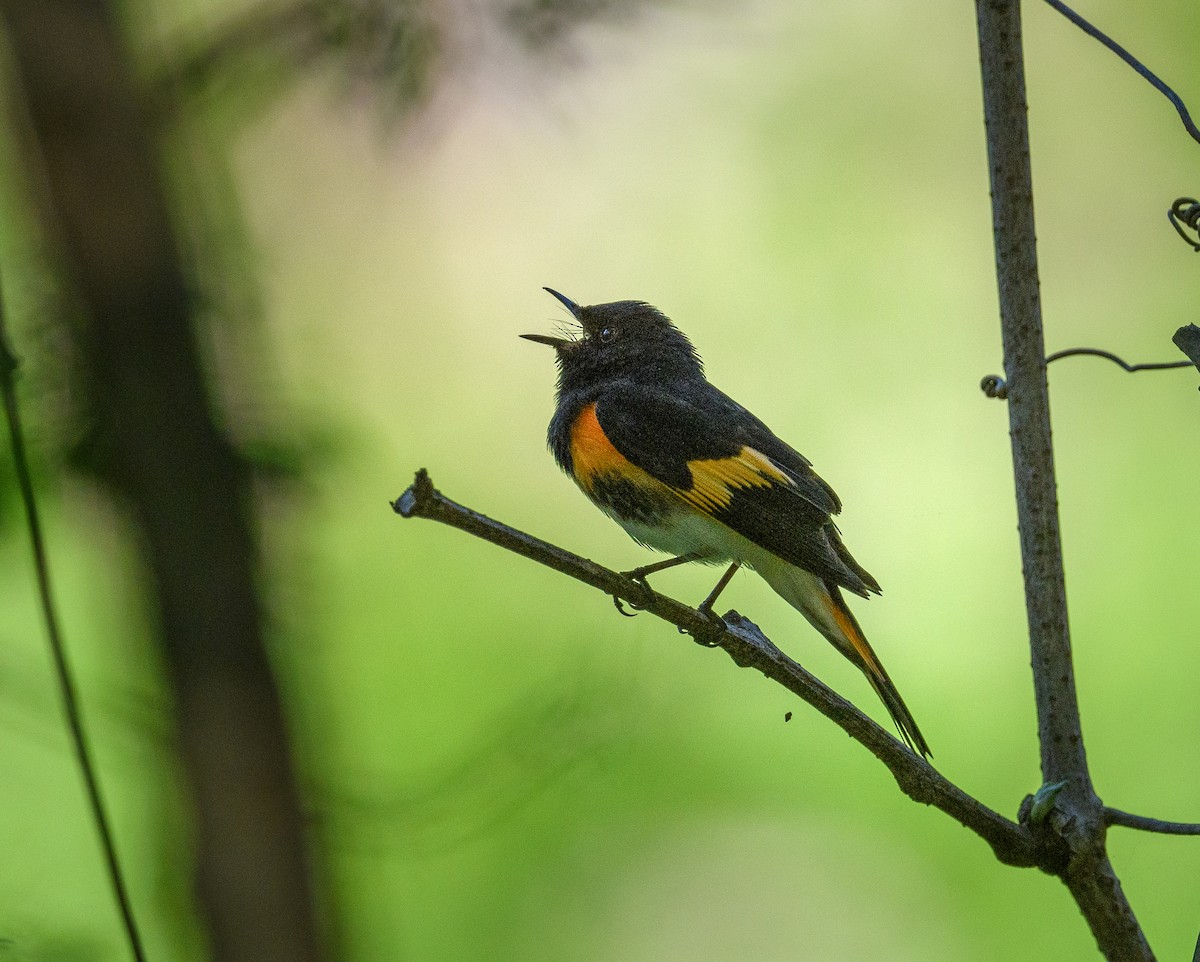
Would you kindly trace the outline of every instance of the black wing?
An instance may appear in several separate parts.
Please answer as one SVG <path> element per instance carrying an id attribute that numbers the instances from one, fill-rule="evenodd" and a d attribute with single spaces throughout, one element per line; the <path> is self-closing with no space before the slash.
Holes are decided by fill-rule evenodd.
<path id="1" fill-rule="evenodd" d="M 863 595 L 880 590 L 876 580 L 857 564 L 845 548 L 830 517 L 842 508 L 836 494 L 813 470 L 809 461 L 774 435 L 764 423 L 714 387 L 689 384 L 678 393 L 626 383 L 603 393 L 597 401 L 596 416 L 607 437 L 625 458 L 674 489 L 686 501 L 767 550 L 850 591 Z"/>

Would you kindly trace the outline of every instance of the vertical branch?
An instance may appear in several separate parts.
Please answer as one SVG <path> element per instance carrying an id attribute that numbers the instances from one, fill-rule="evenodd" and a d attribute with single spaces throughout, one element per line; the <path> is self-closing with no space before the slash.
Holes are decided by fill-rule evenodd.
<path id="1" fill-rule="evenodd" d="M 1049 825 L 1067 841 L 1069 855 L 1061 873 L 1107 959 L 1149 960 L 1153 957 L 1107 857 L 1102 807 L 1091 782 L 1081 730 L 1069 637 L 1040 303 L 1019 0 L 976 0 L 996 261 L 1018 516 L 1043 778 L 1046 784 L 1065 782 Z"/>
<path id="2" fill-rule="evenodd" d="M 113 18 L 106 0 L 4 0 L 0 5 L 41 171 L 63 263 L 83 306 L 73 331 L 107 480 L 131 508 L 152 579 L 149 587 L 175 701 L 182 757 L 193 794 L 198 889 L 216 957 L 224 962 L 312 962 L 320 957 L 303 828 L 279 697 L 264 648 L 261 605 L 257 596 L 253 514 L 245 468 L 215 423 L 193 328 L 193 314 L 152 142 Z"/>
<path id="3" fill-rule="evenodd" d="M 1072 664 L 1057 504 L 1037 261 L 1019 7 L 1017 0 L 977 0 L 992 199 L 994 236 L 1013 460 L 1030 641 L 1032 650 L 1043 780 L 1048 783 L 1068 781 L 1067 791 L 1081 798 L 1093 794 L 1080 727 Z"/>

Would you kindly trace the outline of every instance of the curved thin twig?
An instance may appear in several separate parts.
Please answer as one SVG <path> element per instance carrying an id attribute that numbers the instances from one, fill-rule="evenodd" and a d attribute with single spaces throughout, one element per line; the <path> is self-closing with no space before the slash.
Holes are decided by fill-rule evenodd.
<path id="1" fill-rule="evenodd" d="M 1168 821 L 1133 814 L 1105 806 L 1104 818 L 1107 825 L 1125 827 L 1155 833 L 1185 836 L 1200 836 L 1200 824 Z"/>
<path id="2" fill-rule="evenodd" d="M 1192 367 L 1192 361 L 1153 362 L 1130 364 L 1118 356 L 1105 350 L 1089 348 L 1074 348 L 1055 352 L 1046 357 L 1046 365 L 1070 356 L 1095 356 L 1111 361 L 1130 373 L 1147 370 L 1161 370 Z M 981 380 L 981 389 L 988 397 L 1006 399 L 1008 395 L 1008 383 L 998 375 L 988 375 Z"/>
<path id="3" fill-rule="evenodd" d="M 1059 351 L 1047 356 L 1045 363 L 1049 364 L 1066 357 L 1075 356 L 1097 356 L 1108 360 L 1118 365 L 1129 373 L 1145 370 L 1163 370 L 1191 366 L 1191 361 L 1150 362 L 1131 364 L 1125 361 L 1113 353 L 1099 349 L 1085 348 L 1075 348 Z"/>
<path id="4" fill-rule="evenodd" d="M 1200 201 L 1190 197 L 1183 197 L 1177 199 L 1169 210 L 1167 216 L 1178 235 L 1196 251 L 1200 253 L 1200 242 L 1187 234 L 1183 227 L 1189 228 L 1200 236 Z"/>
<path id="5" fill-rule="evenodd" d="M 1047 4 L 1113 52 L 1166 97 L 1175 108 L 1188 134 L 1200 143 L 1200 130 L 1193 121 L 1183 100 L 1173 89 L 1122 46 L 1113 40 L 1060 0 L 1046 0 Z M 1196 251 L 1200 253 L 1200 243 L 1185 232 L 1184 225 L 1200 234 L 1200 204 L 1194 198 L 1178 198 L 1168 211 L 1168 219 L 1178 235 Z"/>
<path id="6" fill-rule="evenodd" d="M 1052 872 L 1061 853 L 1023 826 L 1000 815 L 963 791 L 921 758 L 776 647 L 754 624 L 733 610 L 722 617 L 697 611 L 613 570 L 496 521 L 447 498 L 435 489 L 425 469 L 420 470 L 409 488 L 391 504 L 394 511 L 405 518 L 419 517 L 439 521 L 540 563 L 613 596 L 638 605 L 639 609 L 675 625 L 704 646 L 721 648 L 741 667 L 755 668 L 821 712 L 872 753 L 889 769 L 902 791 L 915 801 L 936 807 L 984 839 L 1002 863 L 1015 866 L 1038 866 Z"/>
<path id="7" fill-rule="evenodd" d="M 1128 51 L 1073 10 L 1060 0 L 1045 0 L 1045 2 L 1089 35 L 1103 44 L 1125 62 L 1167 98 L 1176 109 L 1187 132 L 1193 139 L 1200 143 L 1200 131 L 1194 123 L 1186 106 L 1177 93 Z"/>

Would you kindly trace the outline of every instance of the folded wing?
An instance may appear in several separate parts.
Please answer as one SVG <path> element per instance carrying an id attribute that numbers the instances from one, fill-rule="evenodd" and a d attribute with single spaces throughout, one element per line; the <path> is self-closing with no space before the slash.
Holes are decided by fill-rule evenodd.
<path id="1" fill-rule="evenodd" d="M 809 461 L 774 435 L 766 425 L 714 387 L 700 395 L 691 390 L 687 401 L 659 388 L 628 384 L 607 391 L 596 401 L 596 418 L 610 442 L 626 459 L 670 487 L 684 501 L 781 558 L 861 596 L 880 591 L 878 584 L 848 553 L 831 518 L 842 507 L 835 493 L 813 470 Z"/>

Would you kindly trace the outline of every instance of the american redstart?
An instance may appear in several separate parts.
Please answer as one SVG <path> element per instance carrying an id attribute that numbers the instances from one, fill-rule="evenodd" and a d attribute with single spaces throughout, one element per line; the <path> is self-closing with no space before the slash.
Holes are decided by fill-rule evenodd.
<path id="1" fill-rule="evenodd" d="M 549 446 L 558 464 L 593 502 L 641 544 L 675 556 L 628 573 L 638 579 L 682 562 L 732 563 L 701 608 L 708 611 L 739 566 L 751 567 L 863 673 L 884 703 L 906 743 L 926 756 L 931 752 L 916 723 L 842 597 L 841 588 L 865 597 L 881 591 L 877 582 L 848 552 L 831 517 L 842 510 L 837 494 L 813 470 L 809 461 L 776 436 L 764 423 L 709 382 L 691 341 L 662 313 L 647 303 L 630 300 L 582 307 L 556 291 L 545 288 L 569 310 L 582 332 L 567 338 L 528 333 L 524 338 L 554 347 L 558 366 L 557 407 L 548 431 Z"/>

